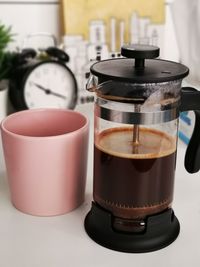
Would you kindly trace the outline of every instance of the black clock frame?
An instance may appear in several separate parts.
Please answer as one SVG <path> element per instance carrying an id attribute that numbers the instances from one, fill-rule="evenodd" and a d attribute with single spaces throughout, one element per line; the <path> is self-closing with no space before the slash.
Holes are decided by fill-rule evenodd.
<path id="1" fill-rule="evenodd" d="M 33 60 L 27 62 L 24 64 L 17 66 L 14 70 L 9 82 L 9 85 L 8 96 L 10 100 L 11 104 L 16 111 L 20 111 L 22 110 L 29 109 L 29 108 L 26 103 L 24 93 L 25 84 L 27 79 L 31 72 L 39 66 L 47 63 L 51 63 L 60 65 L 63 67 L 71 74 L 74 85 L 74 98 L 73 98 L 70 106 L 65 108 L 74 109 L 75 107 L 77 102 L 78 92 L 78 88 L 76 79 L 74 75 L 70 69 L 63 62 L 55 60 L 50 59 L 46 60 L 42 60 L 32 59 Z"/>

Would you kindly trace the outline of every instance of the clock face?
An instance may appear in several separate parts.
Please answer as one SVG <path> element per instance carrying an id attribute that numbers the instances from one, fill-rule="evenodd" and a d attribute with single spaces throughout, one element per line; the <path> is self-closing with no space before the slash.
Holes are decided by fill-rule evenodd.
<path id="1" fill-rule="evenodd" d="M 29 109 L 36 108 L 43 108 L 47 107 L 58 108 L 69 108 L 73 107 L 76 91 L 76 83 L 74 78 L 71 72 L 64 66 L 60 64 L 52 62 L 44 62 L 33 69 L 26 80 L 24 88 L 24 97 L 26 105 Z"/>

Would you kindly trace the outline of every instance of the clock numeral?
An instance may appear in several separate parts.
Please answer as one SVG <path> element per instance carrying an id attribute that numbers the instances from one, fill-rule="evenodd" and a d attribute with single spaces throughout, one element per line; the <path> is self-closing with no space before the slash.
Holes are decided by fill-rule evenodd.
<path id="1" fill-rule="evenodd" d="M 66 76 L 64 74 L 61 79 L 63 83 L 66 82 Z M 68 83 L 68 80 L 67 81 Z"/>
<path id="2" fill-rule="evenodd" d="M 40 76 L 41 76 L 39 72 L 36 72 L 35 75 L 36 78 L 40 78 Z"/>
<path id="3" fill-rule="evenodd" d="M 32 81 L 28 81 L 30 82 L 28 83 L 31 88 L 33 86 L 33 82 Z"/>
<path id="4" fill-rule="evenodd" d="M 30 107 L 34 107 L 34 103 L 32 101 L 30 104 Z"/>
<path id="5" fill-rule="evenodd" d="M 66 106 L 65 102 L 63 103 L 59 103 L 58 106 L 60 108 L 65 108 L 65 104 Z"/>
<path id="6" fill-rule="evenodd" d="M 43 71 L 44 74 L 48 74 L 49 71 L 46 67 Z"/>
<path id="7" fill-rule="evenodd" d="M 69 89 L 68 85 L 67 84 L 64 88 L 66 92 L 67 91 L 68 93 Z"/>

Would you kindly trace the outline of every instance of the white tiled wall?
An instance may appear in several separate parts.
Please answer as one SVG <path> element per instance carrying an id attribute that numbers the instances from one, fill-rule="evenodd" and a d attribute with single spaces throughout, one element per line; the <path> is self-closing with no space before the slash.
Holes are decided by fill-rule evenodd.
<path id="1" fill-rule="evenodd" d="M 12 25 L 12 32 L 16 33 L 15 37 L 15 42 L 11 44 L 10 48 L 14 48 L 15 46 L 22 47 L 23 41 L 25 36 L 31 33 L 40 32 L 48 32 L 54 35 L 59 39 L 60 37 L 60 27 L 61 23 L 60 14 L 60 4 L 59 0 L 4 0 L 6 1 L 0 0 L 0 21 L 7 25 Z M 51 43 L 47 38 L 47 44 Z"/>

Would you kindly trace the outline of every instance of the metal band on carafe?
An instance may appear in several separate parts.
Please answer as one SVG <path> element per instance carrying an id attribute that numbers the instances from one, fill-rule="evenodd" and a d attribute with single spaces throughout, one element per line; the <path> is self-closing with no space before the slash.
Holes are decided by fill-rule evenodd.
<path id="1" fill-rule="evenodd" d="M 166 110 L 153 112 L 129 112 L 111 109 L 108 108 L 101 105 L 99 105 L 99 101 L 98 100 L 95 104 L 95 114 L 96 116 L 105 120 L 114 122 L 119 123 L 128 124 L 145 125 L 149 125 L 165 123 L 176 119 L 179 117 L 179 112 L 178 103 L 171 108 Z"/>

